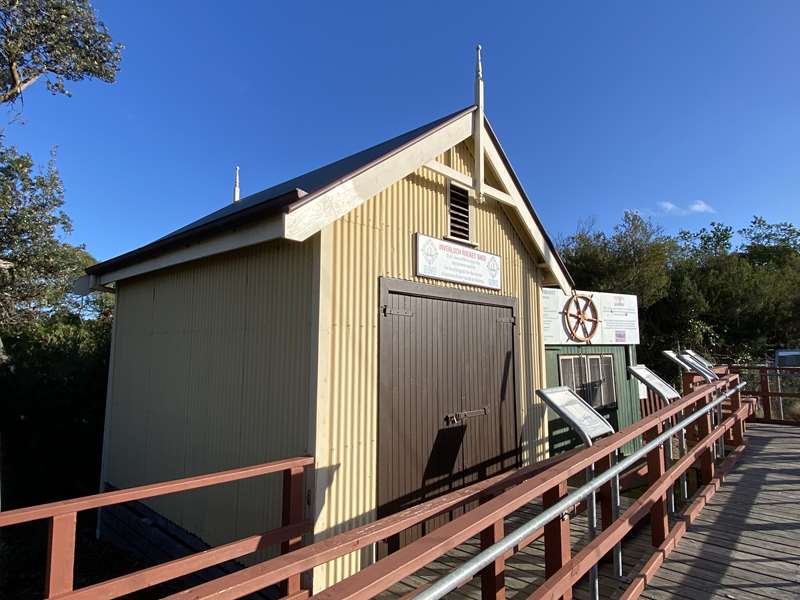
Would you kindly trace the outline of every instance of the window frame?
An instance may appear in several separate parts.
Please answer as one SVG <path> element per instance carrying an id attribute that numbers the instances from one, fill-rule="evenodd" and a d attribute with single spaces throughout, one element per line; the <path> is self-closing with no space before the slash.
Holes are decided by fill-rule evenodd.
<path id="1" fill-rule="evenodd" d="M 594 408 L 616 407 L 618 400 L 618 394 L 616 386 L 616 378 L 614 370 L 614 355 L 610 353 L 582 354 L 558 354 L 558 373 L 560 385 L 566 385 L 564 375 L 564 363 L 569 362 L 571 371 L 571 378 L 573 385 L 572 390 Z M 603 359 L 610 359 L 610 387 L 611 399 L 605 399 L 605 392 L 603 366 Z M 596 360 L 598 364 L 600 379 L 596 380 L 591 379 L 591 360 Z M 574 365 L 576 360 L 582 361 L 584 378 L 582 382 L 578 380 L 579 369 Z M 596 392 L 588 385 L 596 381 L 600 381 Z M 597 393 L 599 392 L 599 402 L 595 402 Z M 584 397 L 585 393 L 589 398 Z"/>

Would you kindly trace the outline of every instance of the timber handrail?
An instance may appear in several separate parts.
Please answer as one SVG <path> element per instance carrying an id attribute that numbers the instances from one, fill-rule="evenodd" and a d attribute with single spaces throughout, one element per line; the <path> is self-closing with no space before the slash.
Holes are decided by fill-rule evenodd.
<path id="1" fill-rule="evenodd" d="M 72 513 L 104 507 L 131 501 L 136 501 L 173 493 L 215 485 L 288 470 L 294 468 L 314 465 L 314 457 L 298 457 L 208 474 L 117 490 L 71 499 L 6 511 L 0 511 L 0 527 Z"/>
<path id="2" fill-rule="evenodd" d="M 449 573 L 417 596 L 417 600 L 436 600 L 470 580 L 474 574 L 491 564 L 516 544 L 516 540 L 543 526 L 556 518 L 560 518 L 569 507 L 597 492 L 625 469 L 633 466 L 640 456 L 663 450 L 663 445 L 682 430 L 688 427 L 742 388 L 745 384 L 741 383 L 701 409 L 695 411 L 675 425 L 657 435 L 630 456 L 591 479 L 518 528 L 511 534 L 495 543 Z M 680 462 L 657 481 L 648 492 L 652 497 L 663 495 L 684 471 L 679 466 L 689 467 L 705 448 L 698 446 L 682 458 L 685 464 Z M 580 564 L 564 567 L 534 594 L 538 598 L 549 584 L 552 588 L 556 576 L 562 573 L 562 581 L 569 580 L 570 588 L 574 578 L 580 577 L 598 561 L 584 561 L 586 571 L 582 571 Z M 641 500 L 627 511 L 621 525 L 629 529 L 647 513 L 641 509 L 644 504 Z M 727 429 L 719 428 L 710 436 L 717 439 L 726 433 Z M 602 537 L 598 537 L 589 544 L 592 556 L 598 549 L 590 547 L 597 544 Z M 622 536 L 615 536 L 615 543 L 620 542 Z M 616 521 L 607 531 L 617 525 Z M 603 549 L 609 551 L 611 547 Z"/>
<path id="3" fill-rule="evenodd" d="M 503 521 L 506 516 L 539 497 L 543 497 L 545 503 L 557 501 L 566 494 L 566 483 L 569 478 L 583 472 L 589 466 L 598 462 L 601 468 L 608 468 L 611 455 L 626 444 L 663 427 L 663 423 L 681 415 L 698 404 L 706 404 L 718 391 L 733 388 L 738 382 L 738 375 L 726 375 L 718 381 L 704 385 L 617 433 L 596 442 L 594 446 L 576 451 L 543 471 L 533 473 L 513 487 L 487 499 L 484 503 L 375 563 L 323 591 L 315 597 L 330 599 L 369 598 L 386 589 L 479 533 L 482 545 L 490 545 L 503 536 Z M 173 600 L 238 598 L 266 587 L 288 575 L 302 572 L 387 537 L 386 524 L 382 521 L 360 529 L 355 536 L 349 538 L 347 532 L 283 556 L 260 563 L 169 597 Z M 546 549 L 555 543 L 545 526 L 546 570 L 549 575 L 561 568 L 565 554 L 561 551 L 560 563 L 555 563 Z M 495 565 L 481 578 L 485 586 L 502 587 L 502 577 L 496 574 L 503 567 Z M 549 529 L 560 536 L 563 545 L 563 527 Z M 707 438 L 697 435 L 702 438 L 700 453 L 708 446 Z M 732 403 L 735 407 L 740 400 L 737 393 Z M 737 409 L 733 411 L 737 417 L 745 413 Z M 611 524 L 604 517 L 604 526 Z M 569 542 L 567 529 L 567 556 Z M 663 470 L 655 478 L 663 476 Z"/>
<path id="4" fill-rule="evenodd" d="M 795 425 L 800 425 L 800 420 L 784 418 L 785 412 L 782 405 L 778 415 L 773 414 L 772 398 L 780 398 L 781 404 L 784 399 L 800 399 L 800 392 L 796 391 L 771 390 L 770 375 L 785 375 L 793 376 L 793 380 L 797 382 L 797 377 L 800 373 L 800 367 L 773 366 L 763 365 L 731 365 L 731 372 L 741 374 L 745 372 L 758 372 L 758 378 L 756 382 L 757 388 L 746 389 L 741 393 L 745 395 L 758 398 L 763 412 L 763 418 L 757 416 L 753 418 L 754 422 Z"/>
<path id="5" fill-rule="evenodd" d="M 314 457 L 300 456 L 241 468 L 107 492 L 83 497 L 23 508 L 0 512 L 0 527 L 45 519 L 49 519 L 49 537 L 45 592 L 47 598 L 64 597 L 113 598 L 246 555 L 266 546 L 282 543 L 284 552 L 288 552 L 299 546 L 302 535 L 311 529 L 311 522 L 303 519 L 303 469 L 314 465 Z M 242 480 L 274 473 L 283 473 L 283 523 L 282 527 L 223 546 L 211 549 L 77 591 L 73 589 L 77 512 L 102 508 L 126 502 L 143 500 L 159 496 Z M 300 591 L 299 576 L 285 578 L 283 585 L 285 591 L 296 593 Z"/>

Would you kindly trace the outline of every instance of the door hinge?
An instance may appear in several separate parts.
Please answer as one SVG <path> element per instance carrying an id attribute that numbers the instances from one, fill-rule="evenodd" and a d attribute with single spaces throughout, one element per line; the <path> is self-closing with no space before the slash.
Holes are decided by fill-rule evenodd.
<path id="1" fill-rule="evenodd" d="M 502 317 L 498 318 L 498 322 L 503 323 L 508 323 L 512 324 L 512 325 L 516 323 L 516 319 L 515 315 L 510 317 Z"/>
<path id="2" fill-rule="evenodd" d="M 404 316 L 409 317 L 413 316 L 413 312 L 409 310 L 395 308 L 391 308 L 387 306 L 383 306 L 381 309 L 383 316 L 388 316 L 392 315 L 397 316 Z"/>

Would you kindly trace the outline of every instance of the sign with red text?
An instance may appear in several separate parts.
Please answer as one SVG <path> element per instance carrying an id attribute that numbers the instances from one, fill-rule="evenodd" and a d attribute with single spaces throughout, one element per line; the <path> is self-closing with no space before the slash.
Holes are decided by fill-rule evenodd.
<path id="1" fill-rule="evenodd" d="M 561 345 L 565 344 L 636 345 L 640 343 L 637 296 L 633 295 L 585 291 L 577 291 L 573 294 L 567 295 L 558 289 L 546 288 L 542 290 L 543 310 L 543 336 L 545 344 L 554 345 Z M 574 335 L 576 331 L 584 335 Z M 593 308 L 589 310 L 589 302 Z M 586 335 L 590 331 L 593 335 Z"/>
<path id="2" fill-rule="evenodd" d="M 499 256 L 474 249 L 464 245 L 430 237 L 417 232 L 416 237 L 417 252 L 416 269 L 416 275 L 446 281 L 460 283 L 497 290 L 501 289 L 502 260 Z"/>

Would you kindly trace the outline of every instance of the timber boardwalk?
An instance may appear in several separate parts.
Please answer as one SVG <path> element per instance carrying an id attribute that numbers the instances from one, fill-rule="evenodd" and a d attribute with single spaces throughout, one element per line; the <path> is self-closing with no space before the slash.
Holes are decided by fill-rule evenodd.
<path id="1" fill-rule="evenodd" d="M 579 448 L 530 466 L 498 474 L 325 539 L 304 541 L 312 523 L 303 515 L 303 480 L 312 473 L 315 458 L 306 456 L 0 513 L 0 527 L 42 519 L 50 522 L 45 597 L 84 599 L 119 597 L 278 545 L 282 554 L 173 594 L 173 600 L 238 598 L 267 588 L 285 598 L 326 600 L 382 598 L 439 597 L 447 593 L 441 582 L 466 565 L 469 572 L 447 597 L 550 600 L 591 598 L 586 577 L 594 565 L 599 567 L 599 597 L 606 599 L 800 598 L 800 512 L 794 508 L 800 497 L 800 426 L 757 422 L 754 395 L 768 397 L 760 391 L 742 391 L 743 384 L 734 372 L 711 383 L 688 386 L 682 397 L 587 448 Z M 76 513 L 270 474 L 283 474 L 283 520 L 282 527 L 103 582 L 73 589 Z M 395 551 L 324 589 L 309 590 L 309 574 L 318 566 L 355 552 L 365 551 L 414 527 L 426 530 Z M 589 488 L 597 493 L 603 528 L 593 537 L 588 535 L 585 511 Z M 690 501 L 677 503 L 675 514 L 669 515 L 668 492 L 691 470 Z M 690 446 L 668 462 L 664 445 L 685 429 Z M 620 541 L 623 545 L 622 578 L 613 575 L 610 561 L 603 560 Z M 508 539 L 484 566 L 468 565 L 469 558 Z M 633 454 L 613 463 L 614 452 L 641 436 L 645 444 Z M 618 474 L 622 490 L 629 490 L 615 515 L 610 480 Z M 589 465 L 596 465 L 594 479 L 581 483 Z M 713 451 L 720 439 L 727 443 L 724 458 Z M 448 514 L 453 516 L 430 529 L 425 525 Z"/>
<path id="2" fill-rule="evenodd" d="M 800 598 L 800 463 L 800 427 L 756 423 L 748 426 L 746 451 L 727 476 L 722 486 L 687 530 L 677 547 L 663 563 L 640 597 L 654 600 L 669 598 L 696 600 L 710 598 L 758 599 L 762 598 L 791 599 Z"/>

